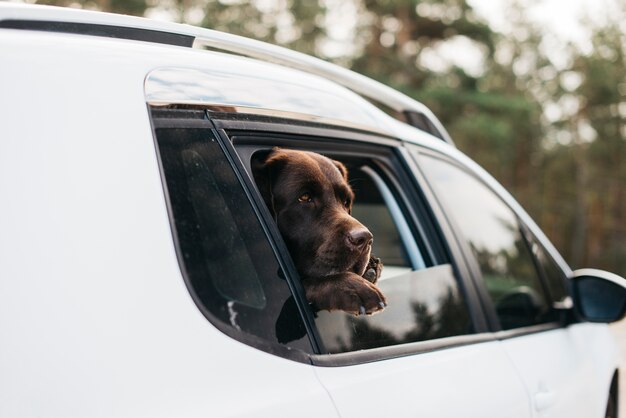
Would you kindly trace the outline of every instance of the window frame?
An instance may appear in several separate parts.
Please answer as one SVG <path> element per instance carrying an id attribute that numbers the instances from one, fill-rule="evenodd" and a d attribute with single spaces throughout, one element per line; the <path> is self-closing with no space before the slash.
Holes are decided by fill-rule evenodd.
<path id="1" fill-rule="evenodd" d="M 376 133 L 294 120 L 250 115 L 241 119 L 229 113 L 210 112 L 211 118 L 217 129 L 233 141 L 236 151 L 249 173 L 251 169 L 249 161 L 256 151 L 266 150 L 274 146 L 283 146 L 287 148 L 309 150 L 336 155 L 339 159 L 341 152 L 350 157 L 361 156 L 373 159 L 381 159 L 380 152 L 376 153 L 370 150 L 386 148 L 393 173 L 385 173 L 385 177 L 396 181 L 394 188 L 403 194 L 403 212 L 414 233 L 428 238 L 429 243 L 437 242 L 433 251 L 438 262 L 444 261 L 452 266 L 457 282 L 466 302 L 474 334 L 469 334 L 438 339 L 336 354 L 316 354 L 311 356 L 311 363 L 322 366 L 334 366 L 353 365 L 475 343 L 495 340 L 495 336 L 489 333 L 482 308 L 476 304 L 478 297 L 473 284 L 466 281 L 467 275 L 461 272 L 464 263 L 458 263 L 458 249 L 451 250 L 447 237 L 442 233 L 440 224 L 433 215 L 429 197 L 422 193 L 428 191 L 416 176 L 415 165 L 407 151 L 405 142 Z M 282 239 L 266 207 L 264 220 L 276 239 L 282 243 Z M 290 258 L 286 247 L 282 244 L 283 257 Z M 258 200 L 262 203 L 262 199 L 254 185 Z M 426 221 L 418 222 L 420 216 L 425 217 Z M 415 230 L 422 227 L 427 230 Z M 255 146 L 244 147 L 251 144 Z"/>
<path id="2" fill-rule="evenodd" d="M 333 367 L 354 365 L 496 340 L 497 336 L 489 329 L 484 309 L 477 289 L 467 272 L 467 266 L 458 243 L 454 241 L 450 226 L 441 220 L 441 210 L 433 201 L 433 195 L 408 148 L 413 145 L 378 132 L 274 116 L 244 115 L 228 112 L 214 112 L 209 105 L 187 104 L 170 104 L 169 108 L 196 112 L 203 120 L 197 119 L 189 126 L 189 120 L 182 121 L 175 119 L 157 121 L 150 110 L 159 108 L 148 106 L 153 131 L 164 124 L 171 127 L 210 127 L 222 145 L 266 235 L 269 243 L 285 275 L 298 306 L 314 350 L 313 354 L 270 342 L 209 321 L 225 334 L 243 343 L 277 356 L 303 363 L 326 367 Z M 465 299 L 474 333 L 437 339 L 337 354 L 321 354 L 319 338 L 310 309 L 302 306 L 306 301 L 301 283 L 294 279 L 298 276 L 285 245 L 257 189 L 248 167 L 241 161 L 246 159 L 246 154 L 237 150 L 231 139 L 235 135 L 281 137 L 292 144 L 306 138 L 335 154 L 343 149 L 347 156 L 354 156 L 356 150 L 386 149 L 392 157 L 394 174 L 384 176 L 398 182 L 392 186 L 403 195 L 403 212 L 412 228 L 412 233 L 421 235 L 432 247 L 429 251 L 438 264 L 444 262 L 452 266 L 459 289 Z M 180 268 L 184 278 L 186 273 L 176 236 L 174 220 L 155 135 L 153 135 L 169 219 Z M 367 158 L 378 156 L 364 151 Z M 203 314 L 209 319 L 201 306 L 194 300 Z M 421 215 L 427 221 L 417 222 Z"/>
<path id="3" fill-rule="evenodd" d="M 460 247 L 471 278 L 479 292 L 482 305 L 491 330 L 498 339 L 503 339 L 562 328 L 566 327 L 574 321 L 562 319 L 573 315 L 556 315 L 560 320 L 507 330 L 501 329 L 495 306 L 487 290 L 479 264 L 463 234 L 462 230 L 437 196 L 435 185 L 425 176 L 430 189 L 433 193 L 435 202 L 441 209 L 443 215 L 441 222 L 447 222 L 453 231 L 455 243 Z M 412 146 L 412 154 L 420 170 L 424 174 L 419 160 L 422 156 L 438 159 L 453 165 L 474 178 L 494 194 L 507 207 L 512 211 L 520 227 L 520 233 L 532 262 L 543 293 L 542 295 L 547 301 L 551 301 L 547 280 L 535 253 L 532 249 L 532 244 L 529 239 L 530 236 L 544 251 L 547 257 L 555 263 L 564 277 L 568 277 L 567 272 L 563 270 L 542 238 L 533 233 L 530 225 L 524 220 L 528 215 L 522 213 L 515 207 L 495 188 L 486 181 L 481 175 L 458 159 L 433 149 L 419 146 Z M 556 308 L 551 305 L 552 310 Z"/>

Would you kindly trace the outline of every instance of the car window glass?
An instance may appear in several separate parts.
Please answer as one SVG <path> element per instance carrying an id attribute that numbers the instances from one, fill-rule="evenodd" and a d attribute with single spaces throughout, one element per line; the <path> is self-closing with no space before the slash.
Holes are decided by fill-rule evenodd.
<path id="1" fill-rule="evenodd" d="M 387 298 L 388 305 L 383 312 L 368 316 L 354 316 L 341 312 L 330 312 L 322 311 L 317 313 L 316 324 L 327 353 L 336 353 L 381 347 L 472 333 L 468 310 L 450 265 L 446 264 L 402 274 L 386 280 L 381 281 L 377 284 Z"/>
<path id="2" fill-rule="evenodd" d="M 342 312 L 319 311 L 316 315 L 316 325 L 326 352 L 335 353 L 380 347 L 472 333 L 470 318 L 464 298 L 460 291 L 451 264 L 427 265 L 416 241 L 422 238 L 414 236 L 400 207 L 398 199 L 393 193 L 390 182 L 370 165 L 343 160 L 348 167 L 350 182 L 356 195 L 352 214 L 374 234 L 372 254 L 381 259 L 384 265 L 383 273 L 377 284 L 387 298 L 388 306 L 382 312 L 369 316 L 355 316 Z"/>
<path id="3" fill-rule="evenodd" d="M 549 306 L 531 254 L 521 231 L 518 219 L 514 213 L 500 198 L 478 179 L 457 166 L 437 158 L 422 156 L 421 160 L 425 173 L 432 183 L 445 211 L 457 226 L 471 249 L 480 268 L 487 291 L 494 305 L 503 330 L 549 322 L 554 320 L 553 313 Z"/>
<path id="4" fill-rule="evenodd" d="M 217 325 L 254 335 L 270 342 L 289 342 L 290 346 L 312 351 L 301 319 L 294 305 L 290 290 L 266 236 L 239 180 L 218 141 L 209 129 L 158 128 L 156 135 L 169 196 L 181 261 L 183 262 L 188 286 L 196 302 L 208 318 Z"/>
<path id="5" fill-rule="evenodd" d="M 557 264 L 548 254 L 546 250 L 542 246 L 538 244 L 534 237 L 531 237 L 532 248 L 548 288 L 549 295 L 552 302 L 561 302 L 569 296 L 569 293 L 566 286 L 566 277 L 562 269 Z"/>

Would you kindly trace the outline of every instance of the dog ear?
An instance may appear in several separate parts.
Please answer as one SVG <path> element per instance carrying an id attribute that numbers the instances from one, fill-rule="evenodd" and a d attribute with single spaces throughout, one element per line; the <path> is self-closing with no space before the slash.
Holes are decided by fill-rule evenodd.
<path id="1" fill-rule="evenodd" d="M 275 216 L 274 209 L 273 193 L 272 190 L 279 173 L 283 169 L 287 162 L 287 155 L 282 149 L 275 147 L 269 152 L 262 152 L 254 154 L 251 163 L 252 170 L 254 179 L 264 201 L 273 216 Z"/>
<path id="2" fill-rule="evenodd" d="M 348 181 L 348 171 L 344 164 L 338 161 L 334 160 L 332 160 L 333 164 L 338 168 L 342 176 L 347 183 Z"/>

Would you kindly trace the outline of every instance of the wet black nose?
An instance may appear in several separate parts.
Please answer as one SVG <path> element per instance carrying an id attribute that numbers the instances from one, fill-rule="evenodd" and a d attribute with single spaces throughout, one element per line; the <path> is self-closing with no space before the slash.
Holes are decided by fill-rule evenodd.
<path id="1" fill-rule="evenodd" d="M 347 237 L 348 244 L 356 249 L 360 249 L 365 246 L 372 242 L 373 236 L 368 229 L 362 227 L 360 228 L 356 228 L 348 232 Z"/>

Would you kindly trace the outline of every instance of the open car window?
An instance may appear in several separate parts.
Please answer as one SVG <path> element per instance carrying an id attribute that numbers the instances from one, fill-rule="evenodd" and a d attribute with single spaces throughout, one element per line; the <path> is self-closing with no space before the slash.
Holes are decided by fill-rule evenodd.
<path id="1" fill-rule="evenodd" d="M 349 182 L 356 195 L 352 214 L 374 234 L 373 254 L 381 259 L 385 266 L 377 284 L 387 299 L 388 305 L 380 314 L 355 316 L 342 311 L 316 311 L 307 304 L 287 248 L 280 238 L 278 228 L 271 225 L 274 221 L 264 210 L 265 201 L 253 192 L 254 179 L 243 170 L 250 170 L 255 154 L 266 155 L 276 145 L 286 148 L 285 143 L 266 135 L 242 137 L 212 129 L 206 113 L 186 110 L 160 110 L 154 112 L 155 134 L 166 187 L 173 232 L 183 274 L 194 301 L 209 320 L 224 332 L 244 342 L 272 352 L 279 352 L 276 344 L 286 348 L 286 358 L 294 352 L 330 354 L 392 346 L 474 333 L 465 298 L 455 270 L 448 260 L 433 250 L 434 243 L 441 247 L 441 238 L 424 234 L 424 224 L 429 222 L 415 206 L 424 207 L 410 174 L 401 163 L 393 148 L 379 145 L 367 145 L 357 154 L 339 144 L 330 150 L 300 145 L 297 149 L 318 152 L 343 163 L 349 170 Z"/>

